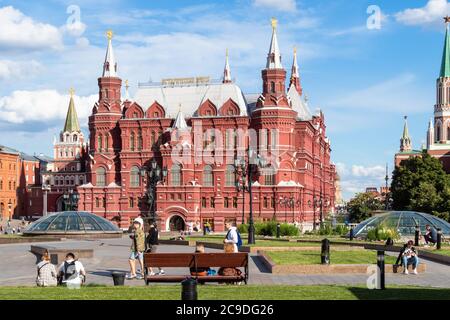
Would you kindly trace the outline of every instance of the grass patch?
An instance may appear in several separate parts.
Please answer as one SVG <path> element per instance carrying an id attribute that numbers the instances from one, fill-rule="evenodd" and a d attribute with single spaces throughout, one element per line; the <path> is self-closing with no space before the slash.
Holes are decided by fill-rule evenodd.
<path id="1" fill-rule="evenodd" d="M 321 258 L 320 251 L 306 250 L 308 251 L 267 251 L 266 254 L 272 259 L 275 264 L 282 265 L 302 265 L 321 264 Z M 351 251 L 337 251 L 331 250 L 330 257 L 331 264 L 375 264 L 377 260 L 376 252 L 371 250 Z M 385 264 L 394 264 L 396 261 L 396 257 L 389 256 L 385 255 Z"/>
<path id="2" fill-rule="evenodd" d="M 411 300 L 417 299 L 422 300 L 426 299 L 437 300 L 450 299 L 450 289 L 446 289 L 410 286 L 388 286 L 386 290 L 370 290 L 363 286 L 346 286 L 330 285 L 308 286 L 272 285 L 263 286 L 259 285 L 237 286 L 206 285 L 198 287 L 198 295 L 200 300 L 365 300 L 369 299 L 386 300 L 396 300 L 400 299 Z M 70 290 L 64 287 L 49 288 L 27 287 L 0 287 L 0 300 L 181 300 L 181 285 L 153 285 L 146 287 L 136 287 L 90 286 L 84 287 L 79 290 Z"/>
<path id="3" fill-rule="evenodd" d="M 432 253 L 448 256 L 450 256 L 450 249 L 431 250 L 421 249 L 424 251 L 426 251 Z M 419 255 L 420 257 L 420 253 L 419 251 Z"/>

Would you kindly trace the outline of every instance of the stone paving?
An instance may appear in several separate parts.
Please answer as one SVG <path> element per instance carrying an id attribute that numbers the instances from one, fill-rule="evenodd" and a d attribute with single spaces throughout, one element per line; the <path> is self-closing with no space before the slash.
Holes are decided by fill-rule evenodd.
<path id="1" fill-rule="evenodd" d="M 111 271 L 129 271 L 128 261 L 130 242 L 128 236 L 120 239 L 78 240 L 67 240 L 59 242 L 44 243 L 52 246 L 68 248 L 73 247 L 94 249 L 94 258 L 81 260 L 87 271 L 87 283 L 112 285 Z M 20 244 L 0 245 L 0 286 L 35 286 L 36 268 L 36 256 L 30 252 L 30 243 Z M 260 262 L 256 255 L 252 254 L 250 258 L 250 271 L 249 284 L 313 285 L 322 284 L 339 284 L 346 285 L 365 284 L 368 276 L 364 274 L 303 275 L 274 275 L 267 272 Z M 414 285 L 450 288 L 450 267 L 425 260 L 427 264 L 427 273 L 416 275 L 386 274 L 386 284 Z M 161 245 L 158 252 L 192 252 L 194 248 L 185 246 Z M 181 268 L 165 268 L 166 274 L 186 274 L 188 270 Z M 140 286 L 144 285 L 144 280 L 129 280 L 124 284 Z M 219 250 L 207 249 L 207 252 L 215 252 Z"/>

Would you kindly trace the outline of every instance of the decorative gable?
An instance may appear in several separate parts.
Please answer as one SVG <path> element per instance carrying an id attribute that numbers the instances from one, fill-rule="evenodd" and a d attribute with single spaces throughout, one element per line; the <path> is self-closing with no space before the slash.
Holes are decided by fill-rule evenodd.
<path id="1" fill-rule="evenodd" d="M 207 117 L 212 116 L 217 116 L 218 113 L 217 108 L 208 98 L 206 101 L 202 103 L 198 110 L 198 115 L 201 116 Z"/>
<path id="2" fill-rule="evenodd" d="M 163 118 L 166 116 L 164 107 L 161 105 L 156 101 L 147 109 L 146 113 L 146 117 L 149 118 Z"/>

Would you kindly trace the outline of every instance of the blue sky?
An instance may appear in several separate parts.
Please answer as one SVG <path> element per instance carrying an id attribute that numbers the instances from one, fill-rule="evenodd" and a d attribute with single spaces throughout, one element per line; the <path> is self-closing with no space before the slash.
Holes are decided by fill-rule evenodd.
<path id="1" fill-rule="evenodd" d="M 101 72 L 106 46 L 105 31 L 110 28 L 116 33 L 113 42 L 121 78 L 130 80 L 132 96 L 138 83 L 170 77 L 209 76 L 220 79 L 224 62 L 225 48 L 229 49 L 232 76 L 246 94 L 259 92 L 261 86 L 260 71 L 264 66 L 271 35 L 270 19 L 273 15 L 279 20 L 278 35 L 284 67 L 290 69 L 293 47 L 298 46 L 298 59 L 304 90 L 308 96 L 310 109 L 321 108 L 325 114 L 328 132 L 332 145 L 332 159 L 340 170 L 345 199 L 368 186 L 379 186 L 383 184 L 385 162 L 392 168 L 394 153 L 398 150 L 404 115 L 408 115 L 409 126 L 414 145 L 417 149 L 425 139 L 426 130 L 435 102 L 435 81 L 439 72 L 445 28 L 442 19 L 450 10 L 447 0 L 376 0 L 372 1 L 358 0 L 240 0 L 218 1 L 86 1 L 47 0 L 38 2 L 20 1 L 0 1 L 0 143 L 30 153 L 45 153 L 51 155 L 53 137 L 62 129 L 68 104 L 68 89 L 73 86 L 76 90 L 76 107 L 87 136 L 87 119 L 97 95 L 97 79 Z M 377 5 L 381 11 L 381 25 L 379 29 L 367 29 L 369 5 Z"/>

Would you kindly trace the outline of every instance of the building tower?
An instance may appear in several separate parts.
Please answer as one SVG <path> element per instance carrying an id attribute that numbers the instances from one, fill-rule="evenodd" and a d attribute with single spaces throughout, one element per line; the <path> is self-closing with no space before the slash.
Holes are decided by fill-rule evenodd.
<path id="1" fill-rule="evenodd" d="M 251 125 L 258 133 L 258 145 L 259 153 L 263 155 L 267 154 L 271 165 L 278 165 L 280 162 L 280 155 L 289 151 L 293 151 L 294 131 L 296 116 L 296 112 L 292 109 L 287 96 L 285 86 L 286 76 L 286 72 L 281 63 L 281 56 L 278 44 L 276 31 L 277 27 L 277 20 L 272 18 L 271 22 L 272 26 L 272 36 L 268 55 L 267 56 L 266 68 L 262 70 L 262 92 L 258 99 L 256 106 L 252 113 Z M 277 181 L 282 177 L 287 181 L 293 178 L 288 174 L 280 174 Z"/>
<path id="2" fill-rule="evenodd" d="M 223 77 L 223 83 L 230 83 L 232 82 L 231 78 L 231 74 L 230 69 L 228 55 L 228 49 L 226 49 L 226 58 L 224 70 Z"/>
<path id="3" fill-rule="evenodd" d="M 407 116 L 405 116 L 404 119 L 404 125 L 403 132 L 402 136 L 400 140 L 400 152 L 407 152 L 412 150 L 412 146 L 411 139 L 409 135 L 407 120 Z"/>
<path id="4" fill-rule="evenodd" d="M 297 91 L 300 96 L 302 95 L 302 88 L 301 86 L 299 73 L 297 61 L 297 51 L 296 47 L 294 47 L 294 51 L 293 60 L 291 71 L 291 76 L 290 81 L 289 88 L 293 85 Z"/>

